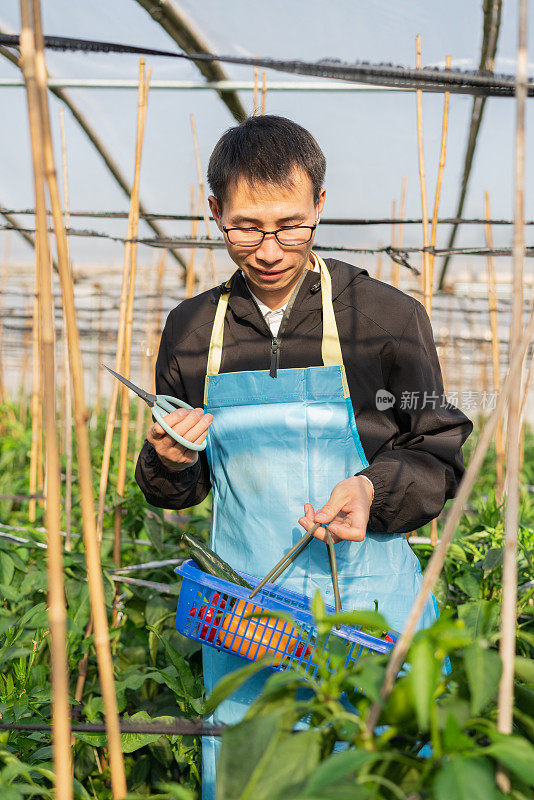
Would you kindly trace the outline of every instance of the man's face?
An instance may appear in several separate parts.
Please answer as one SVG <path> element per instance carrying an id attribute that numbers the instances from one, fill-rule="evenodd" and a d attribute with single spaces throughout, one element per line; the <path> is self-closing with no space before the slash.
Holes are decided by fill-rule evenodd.
<path id="1" fill-rule="evenodd" d="M 220 216 L 215 198 L 211 195 L 209 199 L 212 214 L 220 229 L 224 228 L 257 228 L 262 231 L 273 231 L 283 227 L 299 225 L 312 226 L 318 222 L 325 200 L 325 189 L 321 190 L 318 202 L 314 203 L 311 180 L 305 172 L 296 167 L 291 175 L 292 185 L 282 186 L 275 184 L 259 184 L 253 187 L 242 177 L 230 186 Z M 290 295 L 310 259 L 313 239 L 302 245 L 281 246 L 274 235 L 265 236 L 260 246 L 247 247 L 230 243 L 225 235 L 225 240 L 228 252 L 233 261 L 242 269 L 254 293 L 264 302 L 272 308 L 283 304 Z"/>

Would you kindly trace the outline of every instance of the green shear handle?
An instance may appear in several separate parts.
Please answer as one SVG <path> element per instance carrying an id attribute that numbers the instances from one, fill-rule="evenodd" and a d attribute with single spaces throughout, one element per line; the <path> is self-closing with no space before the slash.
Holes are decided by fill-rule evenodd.
<path id="1" fill-rule="evenodd" d="M 172 429 L 165 420 L 164 416 L 179 407 L 190 410 L 194 409 L 188 403 L 172 396 L 164 395 L 155 395 L 148 392 L 135 385 L 131 381 L 105 365 L 103 365 L 107 370 L 126 386 L 137 394 L 140 398 L 144 400 L 151 409 L 153 416 L 166 433 L 179 444 L 190 450 L 199 451 L 205 450 L 207 443 L 206 439 L 202 444 L 194 443 L 181 436 Z"/>
<path id="2" fill-rule="evenodd" d="M 178 407 L 192 410 L 192 406 L 177 398 L 166 395 L 155 395 L 156 404 L 151 407 L 152 415 L 167 434 L 178 443 L 191 450 L 198 451 L 204 451 L 207 443 L 206 439 L 203 443 L 199 444 L 191 442 L 172 429 L 164 419 L 165 414 L 172 412 Z"/>

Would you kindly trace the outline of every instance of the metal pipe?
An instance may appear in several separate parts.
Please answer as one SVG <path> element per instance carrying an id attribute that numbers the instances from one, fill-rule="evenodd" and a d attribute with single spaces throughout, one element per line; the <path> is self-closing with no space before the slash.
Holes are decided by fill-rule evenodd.
<path id="1" fill-rule="evenodd" d="M 298 91 L 371 92 L 412 92 L 416 89 L 400 87 L 376 86 L 363 84 L 329 81 L 275 81 L 267 83 L 269 92 L 274 91 L 291 92 Z M 151 90 L 211 90 L 254 91 L 254 85 L 253 81 L 210 81 L 206 82 L 179 80 L 153 80 L 151 84 Z M 50 78 L 48 80 L 48 88 L 100 89 L 138 89 L 138 81 L 131 79 L 62 78 Z M 24 87 L 23 81 L 15 78 L 1 78 L 0 87 L 9 88 Z"/>

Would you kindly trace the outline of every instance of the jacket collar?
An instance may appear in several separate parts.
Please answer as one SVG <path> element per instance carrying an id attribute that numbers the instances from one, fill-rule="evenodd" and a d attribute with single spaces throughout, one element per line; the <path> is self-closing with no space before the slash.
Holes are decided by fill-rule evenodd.
<path id="1" fill-rule="evenodd" d="M 243 319 L 248 319 L 263 331 L 265 326 L 260 313 L 251 295 L 239 268 L 231 277 L 231 291 L 229 301 L 229 305 L 235 315 Z M 320 310 L 322 306 L 322 300 L 320 288 L 320 275 L 316 272 L 309 271 L 300 288 L 292 311 Z M 324 260 L 332 279 L 332 295 L 335 300 L 359 274 L 369 275 L 367 270 L 347 264 L 338 260 L 329 258 Z"/>

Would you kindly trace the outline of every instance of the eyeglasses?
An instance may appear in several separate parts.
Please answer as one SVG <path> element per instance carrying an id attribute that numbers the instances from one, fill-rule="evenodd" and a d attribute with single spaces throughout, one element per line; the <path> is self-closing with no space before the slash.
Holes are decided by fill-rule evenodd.
<path id="1" fill-rule="evenodd" d="M 226 235 L 230 243 L 238 246 L 249 247 L 256 247 L 261 245 L 266 235 L 273 234 L 280 245 L 285 246 L 296 246 L 304 244 L 310 241 L 317 224 L 310 226 L 287 226 L 274 231 L 265 231 L 255 228 L 227 228 L 222 225 L 222 229 Z"/>

